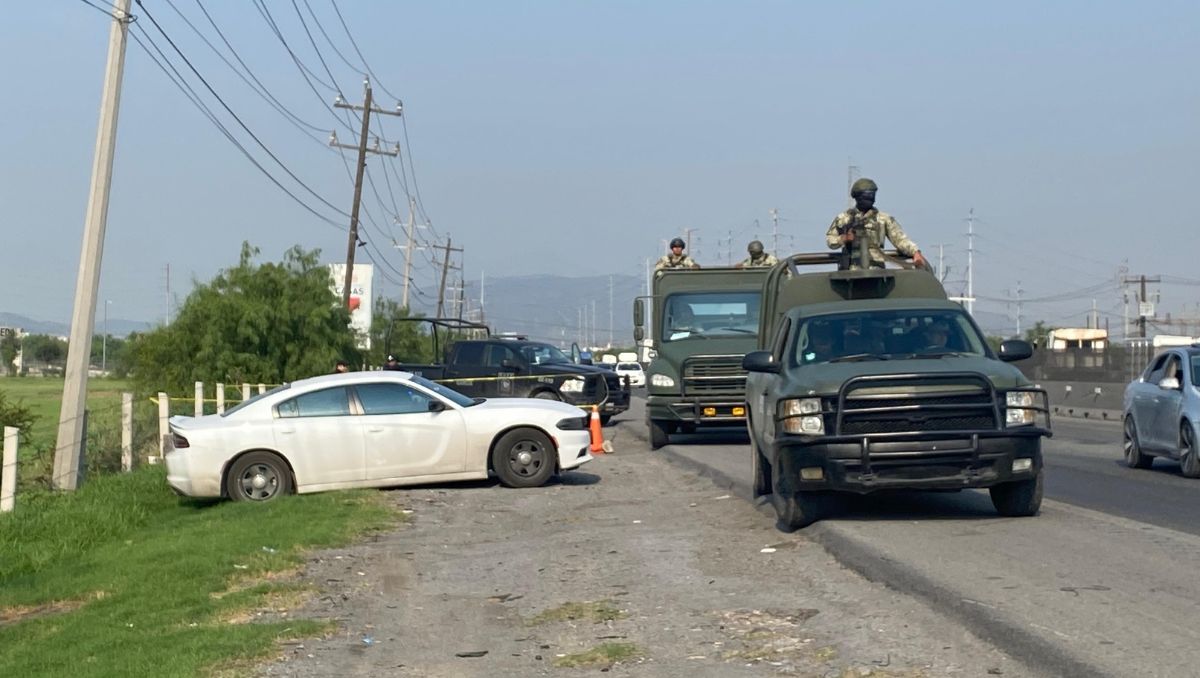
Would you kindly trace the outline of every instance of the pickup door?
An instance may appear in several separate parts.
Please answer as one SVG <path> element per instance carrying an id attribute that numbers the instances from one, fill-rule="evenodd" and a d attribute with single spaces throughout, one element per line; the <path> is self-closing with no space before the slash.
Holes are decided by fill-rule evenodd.
<path id="1" fill-rule="evenodd" d="M 513 397 L 520 381 L 513 378 L 523 373 L 528 376 L 528 369 L 522 371 L 520 359 L 510 346 L 500 342 L 463 341 L 453 347 L 446 371 L 450 387 L 470 397 Z"/>

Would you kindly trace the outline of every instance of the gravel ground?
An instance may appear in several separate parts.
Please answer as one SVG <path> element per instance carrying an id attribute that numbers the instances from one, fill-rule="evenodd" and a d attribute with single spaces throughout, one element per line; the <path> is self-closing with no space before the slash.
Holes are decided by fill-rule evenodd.
<path id="1" fill-rule="evenodd" d="M 799 535 L 781 534 L 748 503 L 714 488 L 711 482 L 669 464 L 619 426 L 608 429 L 618 450 L 542 488 L 518 491 L 483 483 L 389 491 L 387 497 L 408 513 L 409 522 L 368 542 L 313 554 L 303 576 L 321 592 L 291 616 L 336 619 L 340 630 L 332 636 L 283 646 L 280 658 L 259 667 L 264 676 L 572 676 L 605 672 L 616 676 L 712 677 L 779 675 L 824 676 L 1028 676 L 1021 665 L 909 597 L 866 580 L 838 565 L 821 547 Z"/>

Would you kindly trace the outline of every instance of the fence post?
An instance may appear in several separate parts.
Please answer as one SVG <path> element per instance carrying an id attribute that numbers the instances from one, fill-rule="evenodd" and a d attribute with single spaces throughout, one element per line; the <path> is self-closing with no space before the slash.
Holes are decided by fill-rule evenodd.
<path id="1" fill-rule="evenodd" d="M 250 399 L 251 391 L 249 383 L 242 383 L 242 400 L 243 402 Z"/>
<path id="2" fill-rule="evenodd" d="M 258 394 L 264 394 L 266 391 L 266 387 L 264 383 L 259 383 L 258 386 Z"/>
<path id="3" fill-rule="evenodd" d="M 11 512 L 14 508 L 17 477 L 18 428 L 5 426 L 3 430 L 4 435 L 3 450 L 3 466 L 0 475 L 0 512 Z"/>
<path id="4" fill-rule="evenodd" d="M 216 383 L 216 408 L 217 414 L 223 414 L 225 409 L 225 385 L 222 383 Z"/>
<path id="5" fill-rule="evenodd" d="M 133 417 L 133 394 L 125 391 L 122 395 L 121 436 L 121 463 L 123 472 L 128 472 L 132 469 L 133 461 L 132 443 L 133 439 L 132 425 Z"/>
<path id="6" fill-rule="evenodd" d="M 194 391 L 195 395 L 194 414 L 195 417 L 201 417 L 204 413 L 203 407 L 204 389 L 204 384 L 200 381 L 196 381 Z"/>
<path id="7" fill-rule="evenodd" d="M 168 420 L 170 415 L 168 395 L 164 392 L 159 392 L 158 396 L 159 440 L 159 456 L 151 458 L 151 463 L 156 463 L 164 458 L 167 447 L 169 431 L 169 427 Z"/>

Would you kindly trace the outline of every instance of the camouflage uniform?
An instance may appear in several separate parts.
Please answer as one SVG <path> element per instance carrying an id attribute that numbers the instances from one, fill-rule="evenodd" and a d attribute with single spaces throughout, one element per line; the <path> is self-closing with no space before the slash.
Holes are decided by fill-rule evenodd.
<path id="1" fill-rule="evenodd" d="M 868 251 L 872 267 L 883 268 L 885 264 L 882 248 L 886 240 L 890 240 L 898 251 L 905 256 L 911 256 L 919 250 L 918 245 L 908 238 L 896 220 L 888 214 L 874 208 L 862 214 L 853 208 L 840 214 L 834 219 L 827 232 L 827 244 L 830 249 L 842 249 L 844 244 L 839 237 L 857 216 L 868 241 Z M 851 246 L 850 269 L 859 269 L 858 247 L 860 240 L 857 235 Z"/>
<path id="2" fill-rule="evenodd" d="M 773 266 L 778 263 L 778 259 L 772 254 L 764 252 L 760 257 L 750 256 L 738 263 L 736 267 L 740 268 L 767 267 Z"/>
<path id="3" fill-rule="evenodd" d="M 701 267 L 685 253 L 677 257 L 672 254 L 668 254 L 661 257 L 656 263 L 655 270 L 672 269 L 696 269 Z"/>

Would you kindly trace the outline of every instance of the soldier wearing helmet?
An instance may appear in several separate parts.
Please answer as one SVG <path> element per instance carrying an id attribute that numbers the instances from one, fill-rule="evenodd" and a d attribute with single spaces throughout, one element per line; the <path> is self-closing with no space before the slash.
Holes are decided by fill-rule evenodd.
<path id="1" fill-rule="evenodd" d="M 866 244 L 871 268 L 884 268 L 883 246 L 888 239 L 901 254 L 912 257 L 914 264 L 921 266 L 927 265 L 916 243 L 909 239 L 895 219 L 890 215 L 874 208 L 877 184 L 869 178 L 860 178 L 852 184 L 851 195 L 855 202 L 855 206 L 835 217 L 827 232 L 827 244 L 830 249 L 844 248 L 850 256 L 842 268 L 859 269 L 859 247 Z"/>
<path id="2" fill-rule="evenodd" d="M 671 254 L 662 256 L 656 263 L 655 270 L 672 269 L 680 268 L 687 269 L 696 269 L 701 267 L 687 255 L 683 253 L 685 246 L 683 239 L 676 237 L 670 241 Z"/>
<path id="3" fill-rule="evenodd" d="M 734 266 L 737 268 L 766 267 L 773 266 L 778 263 L 778 259 L 770 253 L 766 253 L 762 243 L 757 240 L 753 240 L 748 245 L 747 249 L 749 256 Z"/>

